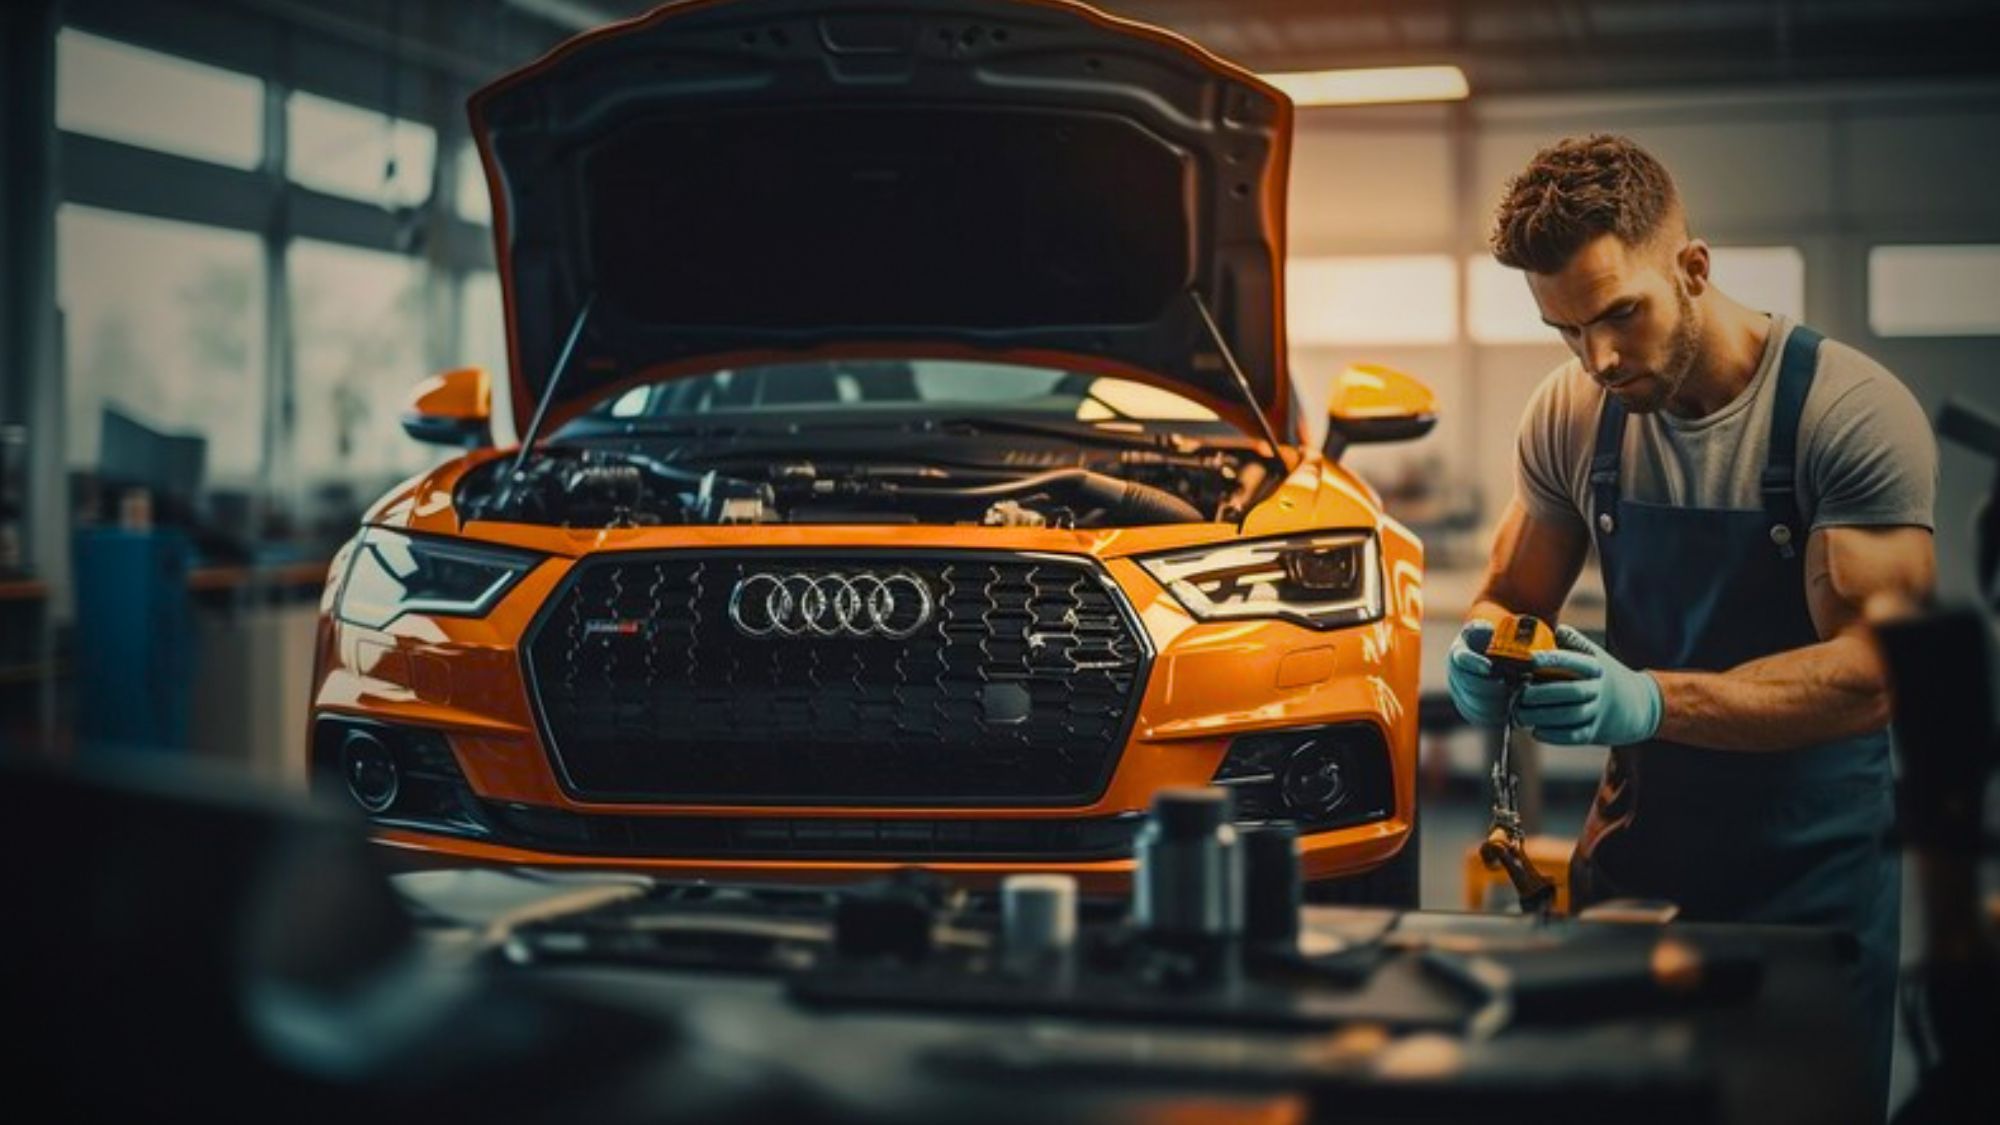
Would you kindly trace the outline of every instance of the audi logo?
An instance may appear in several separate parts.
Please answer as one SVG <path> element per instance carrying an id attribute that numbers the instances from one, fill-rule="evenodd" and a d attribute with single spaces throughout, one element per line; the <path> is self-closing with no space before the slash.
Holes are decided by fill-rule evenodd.
<path id="1" fill-rule="evenodd" d="M 935 607 L 934 597 L 922 581 L 910 573 L 829 573 L 821 574 L 757 572 L 739 580 L 731 592 L 727 613 L 737 630 L 748 637 L 834 637 L 907 639 L 931 621 Z"/>

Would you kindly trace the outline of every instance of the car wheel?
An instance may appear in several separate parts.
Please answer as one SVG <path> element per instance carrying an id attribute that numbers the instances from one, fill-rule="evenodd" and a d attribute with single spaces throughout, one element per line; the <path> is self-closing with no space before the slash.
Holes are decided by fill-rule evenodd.
<path id="1" fill-rule="evenodd" d="M 1358 875 L 1306 883 L 1303 890 L 1305 902 L 1325 904 L 1383 906 L 1407 910 L 1419 909 L 1421 899 L 1421 836 L 1414 817 L 1411 831 L 1403 848 L 1388 861 L 1373 869 Z"/>

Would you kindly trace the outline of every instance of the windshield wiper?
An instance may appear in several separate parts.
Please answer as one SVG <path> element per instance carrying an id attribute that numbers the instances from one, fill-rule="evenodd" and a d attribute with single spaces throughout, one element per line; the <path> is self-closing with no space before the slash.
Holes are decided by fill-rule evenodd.
<path id="1" fill-rule="evenodd" d="M 1016 434 L 1050 438 L 1067 442 L 1148 448 L 1169 447 L 1183 452 L 1201 445 L 1197 440 L 1173 431 L 1106 430 L 1085 422 L 1068 423 L 992 416 L 953 415 L 906 417 L 887 419 L 820 419 L 811 423 L 764 427 L 729 425 L 650 425 L 639 423 L 563 434 L 569 442 L 599 442 L 638 438 L 741 439 L 766 439 L 794 442 L 803 438 L 826 438 L 848 433 L 864 434 L 888 429 L 919 434 L 947 434 L 955 432 Z"/>
<path id="2" fill-rule="evenodd" d="M 648 438 L 663 437 L 730 438 L 748 436 L 776 436 L 790 432 L 783 429 L 768 429 L 729 425 L 652 425 L 643 423 L 618 421 L 608 423 L 591 419 L 592 426 L 575 432 L 566 431 L 560 436 L 567 441 L 614 441 L 638 437 Z"/>
<path id="3" fill-rule="evenodd" d="M 941 418 L 928 418 L 901 423 L 906 427 L 920 431 L 963 430 L 978 432 L 1013 433 L 1122 446 L 1158 447 L 1163 445 L 1182 446 L 1192 442 L 1183 435 L 1167 431 L 1145 431 L 1139 432 L 1099 429 L 1088 423 L 1060 423 L 1001 417 L 953 416 Z"/>

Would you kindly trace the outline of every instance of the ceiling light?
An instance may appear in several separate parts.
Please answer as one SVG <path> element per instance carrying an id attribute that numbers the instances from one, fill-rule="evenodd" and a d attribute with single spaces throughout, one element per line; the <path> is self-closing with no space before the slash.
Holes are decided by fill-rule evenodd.
<path id="1" fill-rule="evenodd" d="M 1441 65 L 1290 72 L 1265 74 L 1260 77 L 1287 94 L 1298 106 L 1323 106 L 1459 100 L 1467 98 L 1470 89 L 1463 72 L 1458 66 Z"/>

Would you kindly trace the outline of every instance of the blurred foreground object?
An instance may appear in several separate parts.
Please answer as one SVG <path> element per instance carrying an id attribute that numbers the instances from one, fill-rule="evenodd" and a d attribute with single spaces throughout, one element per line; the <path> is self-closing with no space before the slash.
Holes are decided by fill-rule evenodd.
<path id="1" fill-rule="evenodd" d="M 34 1104 L 63 1106 L 68 1119 L 212 1119 L 496 1121 L 748 1121 L 797 1116 L 796 1087 L 739 1061 L 720 1066 L 665 1018 L 582 998 L 528 977 L 493 974 L 468 959 L 444 959 L 418 942 L 412 919 L 371 853 L 360 825 L 345 816 L 270 795 L 156 754 L 125 761 L 109 754 L 83 772 L 17 758 L 0 759 L 0 847 L 32 861 L 11 865 L 13 900 L 22 905 L 5 934 L 6 1011 L 34 1029 L 15 1049 L 17 1095 Z"/>
<path id="2" fill-rule="evenodd" d="M 1996 479 L 1977 515 L 1975 562 L 1985 607 L 1950 607 L 1927 611 L 1887 604 L 1870 606 L 1878 643 L 1888 665 L 1894 700 L 1893 724 L 1901 767 L 1898 818 L 1901 841 L 1914 853 L 1927 937 L 1922 962 L 1902 986 L 1905 1020 L 1921 1066 L 1920 1087 L 1896 1117 L 1905 1123 L 2000 1119 L 2000 1090 L 1984 1072 L 1992 1057 L 1992 1032 L 2000 1023 L 2000 948 L 1980 906 L 1980 866 L 1996 842 L 1986 825 L 1985 798 L 1996 762 L 1992 652 L 1994 578 L 2000 559 L 2000 420 L 1955 400 L 1940 411 L 1938 433 L 1996 459 Z"/>

